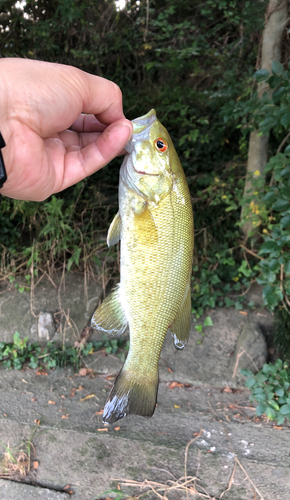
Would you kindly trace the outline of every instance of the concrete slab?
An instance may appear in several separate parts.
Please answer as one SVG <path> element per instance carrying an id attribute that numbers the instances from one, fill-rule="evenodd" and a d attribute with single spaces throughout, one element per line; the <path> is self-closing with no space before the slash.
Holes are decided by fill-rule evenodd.
<path id="1" fill-rule="evenodd" d="M 38 317 L 41 311 L 51 312 L 55 318 L 56 332 L 51 340 L 73 344 L 79 338 L 79 334 L 90 321 L 91 317 L 99 302 L 102 292 L 102 286 L 94 280 L 86 280 L 83 274 L 70 273 L 64 276 L 57 274 L 50 280 L 44 277 L 37 286 L 33 289 L 33 293 L 26 291 L 21 293 L 12 285 L 8 288 L 0 291 L 0 341 L 12 342 L 15 331 L 19 331 L 21 339 L 28 336 L 30 342 L 43 340 L 38 337 Z"/>
<path id="2" fill-rule="evenodd" d="M 1 500 L 18 500 L 22 499 L 37 500 L 67 500 L 68 496 L 67 494 L 54 491 L 29 485 L 23 483 L 19 483 L 0 479 L 0 496 Z"/>
<path id="3" fill-rule="evenodd" d="M 231 308 L 207 312 L 212 318 L 214 326 L 205 328 L 205 336 L 201 337 L 193 325 L 188 347 L 182 351 L 175 351 L 170 335 L 166 339 L 160 362 L 160 377 L 158 405 L 151 420 L 131 415 L 108 427 L 102 424 L 102 410 L 114 380 L 123 363 L 114 356 L 95 353 L 86 358 L 86 365 L 95 372 L 84 378 L 69 369 L 47 371 L 47 375 L 38 375 L 35 370 L 12 371 L 0 369 L 0 456 L 4 450 L 3 443 L 15 448 L 25 440 L 30 440 L 35 448 L 35 459 L 40 463 L 33 476 L 34 485 L 19 485 L 24 489 L 2 498 L 28 498 L 33 500 L 39 489 L 43 499 L 71 498 L 75 500 L 90 500 L 114 498 L 114 494 L 105 492 L 119 487 L 129 495 L 140 493 L 136 483 L 134 488 L 121 484 L 126 480 L 143 482 L 154 481 L 165 485 L 185 476 L 185 453 L 188 443 L 195 438 L 187 450 L 187 477 L 197 477 L 198 490 L 218 499 L 231 483 L 231 489 L 223 494 L 223 500 L 237 500 L 289 498 L 290 468 L 289 447 L 290 427 L 288 423 L 278 428 L 264 419 L 256 419 L 254 409 L 249 403 L 249 392 L 244 386 L 244 379 L 235 368 L 235 351 L 239 335 L 248 317 L 264 325 L 265 332 L 271 323 L 271 314 L 257 309 L 245 315 Z M 73 280 L 62 305 L 71 310 L 79 326 L 87 321 L 91 306 L 79 299 L 85 288 L 77 279 L 75 287 Z M 0 323 L 0 339 L 12 326 L 25 334 L 29 320 L 29 299 L 6 324 Z M 185 490 L 172 489 L 169 500 L 183 500 L 186 496 Z M 47 297 L 54 296 L 44 288 L 40 294 L 39 312 Z M 74 493 L 70 496 L 60 492 L 68 484 Z M 97 288 L 92 289 L 95 294 L 93 310 L 97 301 Z M 72 343 L 73 335 L 64 338 Z M 146 498 L 157 498 L 151 492 Z M 9 488 L 9 482 L 4 481 L 5 488 Z"/>

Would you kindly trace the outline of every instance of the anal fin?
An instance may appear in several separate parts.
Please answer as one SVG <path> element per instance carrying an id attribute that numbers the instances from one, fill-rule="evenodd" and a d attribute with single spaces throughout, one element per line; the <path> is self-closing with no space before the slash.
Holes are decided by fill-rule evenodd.
<path id="1" fill-rule="evenodd" d="M 189 281 L 183 300 L 174 321 L 169 328 L 172 336 L 175 348 L 179 350 L 184 348 L 187 344 L 190 331 L 191 317 L 191 296 L 190 281 Z"/>
<path id="2" fill-rule="evenodd" d="M 156 376 L 152 379 L 131 372 L 124 367 L 123 368 L 117 378 L 106 403 L 103 414 L 103 423 L 113 423 L 129 414 L 135 414 L 146 417 L 151 417 L 155 410 L 157 397 L 158 383 L 158 373 L 156 370 Z"/>
<path id="3" fill-rule="evenodd" d="M 121 218 L 119 212 L 115 215 L 115 216 L 113 220 L 110 225 L 107 236 L 107 244 L 109 247 L 114 245 L 117 244 L 120 239 L 121 231 Z"/>
<path id="4" fill-rule="evenodd" d="M 91 321 L 91 326 L 95 329 L 102 332 L 115 336 L 119 336 L 126 330 L 128 322 L 123 308 L 120 300 L 119 291 L 119 287 L 117 287 L 103 302 L 96 310 Z"/>

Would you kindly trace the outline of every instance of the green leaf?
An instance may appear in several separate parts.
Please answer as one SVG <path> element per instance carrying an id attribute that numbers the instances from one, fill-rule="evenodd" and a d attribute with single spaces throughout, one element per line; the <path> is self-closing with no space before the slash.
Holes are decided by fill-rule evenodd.
<path id="1" fill-rule="evenodd" d="M 288 404 L 283 405 L 280 409 L 280 412 L 284 415 L 286 415 L 290 413 L 290 405 Z"/>
<path id="2" fill-rule="evenodd" d="M 277 245 L 276 241 L 272 240 L 268 240 L 263 243 L 259 252 L 259 254 L 262 254 L 269 253 L 272 251 L 277 249 Z"/>
<path id="3" fill-rule="evenodd" d="M 271 420 L 275 419 L 276 415 L 276 412 L 272 407 L 268 406 L 265 411 L 266 414 Z"/>
<path id="4" fill-rule="evenodd" d="M 196 324 L 195 328 L 197 331 L 201 333 L 203 329 L 203 325 L 201 324 L 197 325 Z"/>
<path id="5" fill-rule="evenodd" d="M 280 212 L 286 210 L 290 208 L 290 205 L 289 200 L 278 199 L 272 206 L 272 209 Z M 290 122 L 289 123 L 290 125 Z"/>
<path id="6" fill-rule="evenodd" d="M 207 316 L 205 320 L 203 325 L 206 326 L 213 326 L 213 324 L 212 320 L 210 316 Z"/>
<path id="7" fill-rule="evenodd" d="M 265 412 L 267 407 L 266 404 L 262 403 L 258 403 L 260 404 L 256 407 L 256 414 L 259 416 L 263 415 Z"/>
<path id="8" fill-rule="evenodd" d="M 277 424 L 279 425 L 283 424 L 284 420 L 285 422 L 285 417 L 281 415 L 278 415 L 277 420 Z"/>
<path id="9" fill-rule="evenodd" d="M 247 377 L 251 377 L 253 376 L 253 372 L 247 369 L 241 369 L 240 371 L 243 376 Z"/>
<path id="10" fill-rule="evenodd" d="M 279 411 L 280 407 L 278 403 L 276 402 L 277 401 L 272 400 L 268 401 L 268 404 L 274 409 L 278 411 Z"/>
<path id="11" fill-rule="evenodd" d="M 255 385 L 256 383 L 256 381 L 254 377 L 252 377 L 248 379 L 245 384 L 247 387 L 251 387 Z"/>
<path id="12" fill-rule="evenodd" d="M 278 61 L 276 61 L 276 60 L 272 62 L 272 70 L 273 74 L 275 74 L 281 76 L 283 75 L 284 71 L 283 65 Z"/>
<path id="13" fill-rule="evenodd" d="M 270 76 L 270 72 L 268 70 L 264 69 L 260 69 L 254 73 L 254 78 L 256 78 L 258 82 L 263 81 L 264 81 Z"/>
<path id="14" fill-rule="evenodd" d="M 290 108 L 289 111 L 288 111 L 282 115 L 281 119 L 280 120 L 281 123 L 287 130 L 290 124 Z"/>
<path id="15" fill-rule="evenodd" d="M 254 399 L 256 399 L 257 402 L 262 402 L 266 401 L 267 398 L 265 394 L 264 393 L 258 394 L 256 394 L 256 391 L 253 395 Z"/>
<path id="16" fill-rule="evenodd" d="M 281 175 L 282 177 L 287 176 L 290 174 L 290 165 L 288 165 L 288 166 L 284 168 L 281 172 Z M 289 148 L 288 152 L 290 153 L 290 146 L 289 146 L 285 149 L 288 149 Z M 285 151 L 286 153 L 286 150 Z"/>
<path id="17" fill-rule="evenodd" d="M 283 397 L 284 395 L 284 389 L 282 388 L 277 388 L 279 389 L 275 390 L 275 393 L 278 395 L 276 396 Z"/>
<path id="18" fill-rule="evenodd" d="M 280 223 L 283 228 L 290 225 L 290 214 L 289 214 L 285 215 L 285 216 L 281 218 Z"/>

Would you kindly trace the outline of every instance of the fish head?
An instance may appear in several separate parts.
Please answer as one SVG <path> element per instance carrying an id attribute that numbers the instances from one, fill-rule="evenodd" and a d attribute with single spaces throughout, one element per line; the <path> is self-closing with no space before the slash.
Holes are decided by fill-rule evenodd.
<path id="1" fill-rule="evenodd" d="M 176 153 L 168 132 L 164 126 L 158 120 L 154 108 L 148 113 L 132 121 L 133 125 L 133 134 L 131 139 L 124 148 L 128 153 L 125 157 L 121 169 L 121 180 L 130 188 L 147 200 L 157 203 L 167 195 L 172 187 L 174 179 L 172 168 L 172 155 Z"/>

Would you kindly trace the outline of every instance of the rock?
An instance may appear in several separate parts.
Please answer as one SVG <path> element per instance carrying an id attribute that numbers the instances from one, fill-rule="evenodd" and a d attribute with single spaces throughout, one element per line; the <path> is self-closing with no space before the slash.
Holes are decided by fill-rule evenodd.
<path id="1" fill-rule="evenodd" d="M 14 333 L 18 331 L 21 339 L 29 335 L 29 342 L 36 342 L 40 340 L 38 322 L 38 317 L 41 311 L 50 311 L 53 315 L 56 322 L 57 330 L 53 340 L 62 345 L 64 343 L 73 345 L 84 328 L 90 323 L 90 319 L 100 300 L 103 288 L 93 279 L 84 279 L 84 276 L 76 272 L 71 272 L 63 278 L 62 273 L 55 273 L 53 279 L 43 278 L 33 290 L 33 295 L 27 291 L 21 293 L 14 287 L 0 283 L 0 341 L 7 342 L 12 342 Z M 41 338 L 47 339 L 46 335 Z"/>
<path id="2" fill-rule="evenodd" d="M 54 335 L 56 331 L 54 320 L 54 318 L 52 314 L 48 312 L 40 312 L 38 319 L 38 336 L 40 340 L 47 340 L 47 341 L 51 340 Z"/>
<path id="3" fill-rule="evenodd" d="M 244 326 L 241 333 L 238 338 L 235 355 L 236 362 L 235 364 L 234 375 L 242 369 L 249 369 L 255 372 L 259 371 L 267 360 L 268 351 L 266 341 L 259 325 L 254 319 L 250 319 Z"/>

